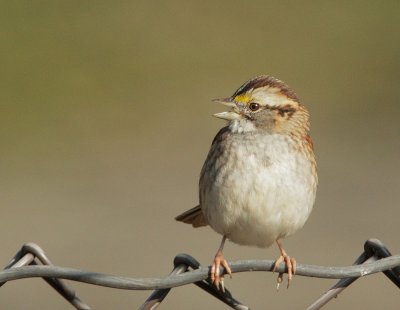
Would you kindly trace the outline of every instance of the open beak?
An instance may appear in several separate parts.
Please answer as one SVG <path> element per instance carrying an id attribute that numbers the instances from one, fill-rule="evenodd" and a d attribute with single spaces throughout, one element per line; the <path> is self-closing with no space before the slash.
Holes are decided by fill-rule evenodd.
<path id="1" fill-rule="evenodd" d="M 212 116 L 229 121 L 241 118 L 241 115 L 239 114 L 235 111 L 237 107 L 236 103 L 231 99 L 233 98 L 225 98 L 221 99 L 215 99 L 211 101 L 213 101 L 224 105 L 233 109 L 230 111 L 218 113 L 217 113 Z"/>

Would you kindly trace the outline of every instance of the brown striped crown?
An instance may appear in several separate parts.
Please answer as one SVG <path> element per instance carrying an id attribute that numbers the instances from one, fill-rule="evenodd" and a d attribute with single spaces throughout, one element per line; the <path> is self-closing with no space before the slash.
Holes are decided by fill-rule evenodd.
<path id="1" fill-rule="evenodd" d="M 267 86 L 273 88 L 278 88 L 283 95 L 290 99 L 299 103 L 299 99 L 293 90 L 289 88 L 287 84 L 282 81 L 271 76 L 263 75 L 254 78 L 248 81 L 239 88 L 231 97 L 234 98 L 251 90 L 251 89 L 255 89 Z"/>

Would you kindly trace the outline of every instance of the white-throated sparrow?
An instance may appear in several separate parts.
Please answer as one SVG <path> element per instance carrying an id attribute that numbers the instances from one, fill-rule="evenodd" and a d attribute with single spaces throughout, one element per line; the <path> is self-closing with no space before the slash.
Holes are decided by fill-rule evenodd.
<path id="1" fill-rule="evenodd" d="M 296 269 L 296 261 L 287 255 L 282 246 L 281 240 L 295 232 L 302 227 L 310 215 L 315 199 L 318 179 L 312 141 L 308 133 L 310 124 L 308 111 L 300 102 L 295 93 L 283 82 L 270 76 L 260 76 L 246 82 L 229 98 L 214 100 L 230 108 L 230 111 L 214 114 L 219 118 L 228 120 L 228 125 L 219 131 L 214 140 L 201 172 L 199 187 L 200 204 L 176 217 L 176 220 L 191 224 L 195 227 L 210 225 L 214 230 L 223 236 L 221 244 L 215 256 L 211 270 L 211 280 L 218 288 L 224 284 L 219 272 L 220 265 L 224 266 L 226 273 L 231 274 L 230 268 L 222 253 L 226 238 L 237 244 L 263 247 L 267 247 L 276 242 L 280 251 L 280 257 L 276 260 L 274 270 L 282 261 L 286 264 L 288 271 L 288 286 Z M 282 279 L 282 273 L 278 277 L 278 286 Z"/>

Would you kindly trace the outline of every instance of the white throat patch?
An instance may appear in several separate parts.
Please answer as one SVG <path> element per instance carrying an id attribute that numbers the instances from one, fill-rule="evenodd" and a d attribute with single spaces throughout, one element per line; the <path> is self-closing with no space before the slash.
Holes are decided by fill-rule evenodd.
<path id="1" fill-rule="evenodd" d="M 256 131 L 256 127 L 254 126 L 253 122 L 247 119 L 243 118 L 244 119 L 239 119 L 231 121 L 229 125 L 229 129 L 230 128 L 232 132 L 237 133 L 249 132 Z"/>

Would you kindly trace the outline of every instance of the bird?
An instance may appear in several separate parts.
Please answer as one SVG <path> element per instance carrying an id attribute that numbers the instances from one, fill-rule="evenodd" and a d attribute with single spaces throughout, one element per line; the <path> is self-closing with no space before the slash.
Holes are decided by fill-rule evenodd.
<path id="1" fill-rule="evenodd" d="M 222 254 L 226 240 L 242 245 L 266 248 L 276 243 L 279 249 L 279 257 L 274 261 L 272 272 L 283 262 L 286 266 L 288 277 L 288 287 L 296 271 L 296 260 L 285 252 L 282 240 L 302 228 L 312 211 L 316 196 L 318 180 L 316 163 L 310 131 L 310 119 L 308 111 L 291 88 L 280 80 L 268 75 L 261 75 L 249 80 L 236 90 L 233 95 L 227 98 L 212 100 L 227 107 L 228 111 L 215 114 L 213 116 L 227 121 L 227 125 L 219 130 L 212 143 L 207 157 L 201 170 L 199 184 L 199 205 L 179 215 L 174 219 L 191 225 L 196 228 L 209 225 L 213 230 L 222 236 L 222 240 L 213 260 L 210 271 L 211 284 L 224 291 L 224 275 L 220 273 L 220 267 L 224 266 L 224 272 L 232 277 L 232 272 L 228 262 Z M 277 288 L 283 280 L 283 273 L 278 273 Z"/>

